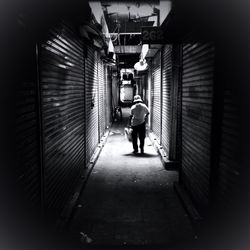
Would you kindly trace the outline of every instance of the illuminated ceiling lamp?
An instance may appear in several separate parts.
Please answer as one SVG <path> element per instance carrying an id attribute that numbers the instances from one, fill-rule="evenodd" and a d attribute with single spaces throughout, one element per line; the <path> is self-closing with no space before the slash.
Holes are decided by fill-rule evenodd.
<path id="1" fill-rule="evenodd" d="M 145 59 L 139 59 L 141 60 L 134 65 L 134 69 L 138 71 L 143 71 L 148 69 L 148 65 Z"/>
<path id="2" fill-rule="evenodd" d="M 145 58 L 147 54 L 149 49 L 149 45 L 147 44 L 143 44 L 141 53 L 139 62 L 137 62 L 134 66 L 135 70 L 139 71 L 143 71 L 148 69 L 148 65 Z"/>

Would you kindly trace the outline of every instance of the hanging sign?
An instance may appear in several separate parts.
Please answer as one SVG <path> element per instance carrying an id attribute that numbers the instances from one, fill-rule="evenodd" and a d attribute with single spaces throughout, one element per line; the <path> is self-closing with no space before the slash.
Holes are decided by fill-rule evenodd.
<path id="1" fill-rule="evenodd" d="M 163 44 L 164 42 L 164 34 L 161 28 L 159 27 L 142 27 L 142 43 L 145 44 Z"/>

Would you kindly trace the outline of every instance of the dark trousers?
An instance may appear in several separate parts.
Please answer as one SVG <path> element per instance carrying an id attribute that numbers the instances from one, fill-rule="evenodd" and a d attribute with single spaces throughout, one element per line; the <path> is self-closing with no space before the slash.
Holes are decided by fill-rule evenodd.
<path id="1" fill-rule="evenodd" d="M 145 121 L 144 123 L 137 126 L 132 126 L 133 131 L 132 134 L 133 147 L 135 151 L 138 151 L 138 143 L 137 145 L 138 135 L 139 137 L 140 143 L 140 147 L 143 151 L 144 147 L 144 142 L 146 134 L 146 132 Z"/>

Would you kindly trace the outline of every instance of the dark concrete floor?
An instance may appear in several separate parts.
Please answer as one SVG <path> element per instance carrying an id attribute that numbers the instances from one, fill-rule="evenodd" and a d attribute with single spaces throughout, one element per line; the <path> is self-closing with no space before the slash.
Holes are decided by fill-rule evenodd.
<path id="1" fill-rule="evenodd" d="M 87 234 L 93 241 L 90 245 L 107 246 L 163 246 L 170 250 L 172 246 L 189 244 L 194 238 L 194 233 L 190 221 L 173 188 L 173 182 L 178 180 L 178 173 L 173 171 L 168 171 L 164 169 L 159 157 L 148 138 L 146 138 L 145 149 L 145 155 L 133 154 L 132 144 L 125 139 L 124 134 L 124 124 L 127 124 L 127 118 L 125 118 L 122 123 L 115 123 L 106 144 L 103 149 L 99 158 L 82 193 L 77 207 L 70 224 L 70 230 L 74 238 L 80 239 L 80 232 Z M 122 114 L 127 116 L 129 109 L 124 109 Z"/>

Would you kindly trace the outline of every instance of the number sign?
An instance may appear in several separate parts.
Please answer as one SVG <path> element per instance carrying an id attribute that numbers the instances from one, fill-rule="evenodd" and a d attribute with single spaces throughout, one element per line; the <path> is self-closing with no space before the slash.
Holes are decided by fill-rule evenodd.
<path id="1" fill-rule="evenodd" d="M 142 43 L 153 44 L 160 44 L 164 43 L 164 38 L 163 31 L 158 27 L 142 27 Z"/>

